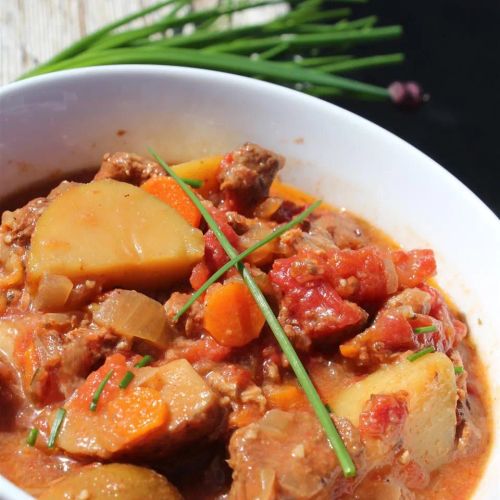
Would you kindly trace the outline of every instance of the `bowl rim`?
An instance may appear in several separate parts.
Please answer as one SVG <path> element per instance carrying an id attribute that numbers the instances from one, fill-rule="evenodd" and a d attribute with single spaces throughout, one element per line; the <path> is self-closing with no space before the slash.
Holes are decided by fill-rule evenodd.
<path id="1" fill-rule="evenodd" d="M 217 71 L 177 66 L 168 66 L 133 64 L 72 69 L 38 76 L 10 83 L 0 89 L 0 118 L 2 113 L 1 105 L 4 99 L 16 94 L 22 95 L 26 91 L 32 91 L 39 87 L 51 86 L 51 84 L 113 76 L 131 77 L 166 76 L 195 79 L 228 85 L 242 86 L 255 93 L 262 93 L 264 99 L 272 99 L 273 95 L 291 100 L 300 101 L 314 112 L 315 109 L 335 113 L 340 121 L 350 122 L 359 127 L 370 130 L 390 147 L 404 148 L 406 154 L 420 160 L 423 175 L 430 174 L 441 181 L 458 194 L 468 210 L 473 211 L 481 222 L 482 227 L 491 234 L 492 240 L 500 242 L 500 219 L 475 193 L 441 165 L 420 150 L 391 132 L 365 118 L 334 104 L 289 88 L 243 76 Z M 0 475 L 0 492 L 11 493 L 15 498 L 30 499 L 28 494 Z M 493 416 L 493 441 L 484 470 L 485 474 L 495 449 L 499 448 L 498 436 L 500 429 Z M 490 398 L 494 397 L 490 379 Z M 488 380 L 492 375 L 488 373 Z M 476 487 L 480 486 L 480 479 Z M 2 176 L 0 169 L 0 181 Z"/>
<path id="2" fill-rule="evenodd" d="M 169 75 L 176 77 L 187 75 L 192 78 L 209 79 L 216 81 L 227 81 L 253 88 L 256 92 L 261 91 L 270 92 L 301 100 L 307 104 L 334 110 L 345 119 L 359 123 L 359 126 L 367 127 L 394 143 L 406 147 L 409 153 L 425 158 L 428 171 L 432 170 L 444 180 L 452 185 L 477 210 L 482 211 L 482 220 L 490 225 L 491 229 L 500 237 L 500 218 L 467 186 L 444 167 L 428 155 L 394 133 L 373 122 L 338 105 L 278 84 L 266 82 L 245 76 L 219 71 L 180 66 L 167 66 L 147 64 L 120 64 L 118 65 L 98 66 L 70 69 L 36 76 L 12 82 L 0 88 L 0 101 L 11 94 L 31 89 L 39 85 L 46 85 L 56 81 L 98 77 L 110 74 L 139 75 Z"/>

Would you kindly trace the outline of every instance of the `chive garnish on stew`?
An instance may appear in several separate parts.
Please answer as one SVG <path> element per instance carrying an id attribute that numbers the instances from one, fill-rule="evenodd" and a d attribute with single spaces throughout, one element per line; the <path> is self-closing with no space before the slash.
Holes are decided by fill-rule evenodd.
<path id="1" fill-rule="evenodd" d="M 413 333 L 416 334 L 421 334 L 432 333 L 437 331 L 437 327 L 434 325 L 430 325 L 428 326 L 418 327 L 413 329 Z"/>
<path id="2" fill-rule="evenodd" d="M 59 408 L 57 411 L 48 441 L 48 448 L 54 448 L 57 437 L 61 429 L 64 419 L 66 415 L 66 410 L 63 408 Z"/>
<path id="3" fill-rule="evenodd" d="M 455 366 L 454 368 L 454 372 L 456 375 L 460 375 L 460 374 L 464 373 L 464 367 L 462 366 Z"/>
<path id="4" fill-rule="evenodd" d="M 418 351 L 407 356 L 407 359 L 411 362 L 412 362 L 426 355 L 427 354 L 435 352 L 436 348 L 432 346 L 428 346 L 428 347 L 422 349 Z"/>
<path id="5" fill-rule="evenodd" d="M 29 432 L 26 441 L 27 445 L 31 446 L 32 448 L 35 444 L 39 433 L 39 430 L 36 428 L 32 428 Z"/>
<path id="6" fill-rule="evenodd" d="M 276 339 L 287 358 L 310 403 L 314 410 L 318 419 L 322 426 L 330 444 L 336 455 L 345 477 L 354 477 L 356 473 L 356 467 L 347 449 L 305 368 L 269 304 L 249 271 L 240 261 L 236 267 L 263 314 Z M 155 159 L 164 169 L 181 187 L 198 209 L 231 260 L 238 257 L 238 253 L 223 233 L 214 219 L 192 190 L 182 180 L 158 155 L 153 149 L 149 148 L 149 151 Z"/>
<path id="7" fill-rule="evenodd" d="M 293 219 L 287 223 L 275 228 L 270 234 L 235 257 L 231 259 L 208 278 L 202 286 L 192 294 L 188 301 L 184 305 L 174 317 L 176 323 L 179 319 L 206 290 L 231 268 L 236 265 L 253 252 L 260 248 L 302 222 L 323 202 L 319 199 Z"/>
<path id="8" fill-rule="evenodd" d="M 108 382 L 112 375 L 113 375 L 114 371 L 112 368 L 105 376 L 97 388 L 92 398 L 92 401 L 90 405 L 90 410 L 92 411 L 96 411 L 98 402 L 101 395 L 103 391 L 105 386 Z"/>
<path id="9" fill-rule="evenodd" d="M 200 188 L 203 186 L 203 182 L 202 180 L 186 178 L 182 178 L 183 181 L 190 186 L 194 188 Z"/>
<path id="10" fill-rule="evenodd" d="M 122 379 L 119 384 L 119 388 L 124 389 L 128 386 L 133 379 L 135 375 L 131 371 L 127 371 Z"/>
<path id="11" fill-rule="evenodd" d="M 148 365 L 153 361 L 153 357 L 149 355 L 145 355 L 135 366 L 135 367 L 140 368 L 144 367 Z"/>

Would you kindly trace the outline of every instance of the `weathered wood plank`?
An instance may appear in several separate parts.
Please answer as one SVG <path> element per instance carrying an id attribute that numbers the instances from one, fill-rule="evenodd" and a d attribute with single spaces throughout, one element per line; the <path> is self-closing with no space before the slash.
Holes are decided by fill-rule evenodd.
<path id="1" fill-rule="evenodd" d="M 154 4 L 159 0 L 0 0 L 0 85 L 13 81 L 23 73 L 49 58 L 83 36 L 114 20 L 121 18 L 137 10 Z M 239 13 L 234 16 L 234 25 L 254 22 L 271 17 L 284 9 L 280 7 L 270 7 Z M 194 0 L 194 5 L 198 8 L 204 8 L 216 4 L 218 0 Z M 154 13 L 147 17 L 148 21 L 164 16 L 164 12 Z M 133 23 L 137 26 L 143 25 L 142 19 Z"/>

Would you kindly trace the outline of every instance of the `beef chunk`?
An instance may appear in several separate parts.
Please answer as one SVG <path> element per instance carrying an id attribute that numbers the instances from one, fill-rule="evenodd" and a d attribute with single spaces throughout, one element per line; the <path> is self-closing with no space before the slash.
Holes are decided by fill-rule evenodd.
<path id="1" fill-rule="evenodd" d="M 46 198 L 44 197 L 35 198 L 22 207 L 13 211 L 6 211 L 2 214 L 1 225 L 1 229 L 5 232 L 4 241 L 8 244 L 15 244 L 25 247 L 29 245 L 36 223 L 43 212 L 50 202 L 65 191 L 75 185 L 73 182 L 63 181 L 60 185 L 53 189 Z"/>
<path id="2" fill-rule="evenodd" d="M 123 152 L 105 153 L 99 170 L 93 180 L 112 179 L 137 185 L 140 185 L 153 176 L 161 176 L 166 175 L 165 171 L 155 162 L 144 158 L 136 154 Z"/>
<path id="3" fill-rule="evenodd" d="M 230 494 L 230 499 L 263 498 L 274 498 L 273 492 L 277 498 L 312 499 L 322 499 L 337 498 L 346 485 L 336 458 L 330 447 L 318 421 L 312 414 L 304 412 L 286 412 L 279 410 L 270 410 L 257 422 L 236 431 L 232 436 L 229 447 L 230 455 L 229 463 L 233 470 L 233 482 Z M 351 453 L 360 445 L 351 426 L 345 421 L 343 425 L 337 425 Z"/>
<path id="4" fill-rule="evenodd" d="M 247 143 L 240 148 L 227 155 L 221 163 L 221 169 L 219 175 L 219 179 L 221 191 L 225 192 L 236 200 L 238 204 L 245 206 L 251 206 L 261 201 L 268 196 L 270 187 L 276 174 L 284 166 L 284 158 L 255 144 Z"/>
<path id="5" fill-rule="evenodd" d="M 343 212 L 325 212 L 314 218 L 311 224 L 310 233 L 312 235 L 326 231 L 333 239 L 335 245 L 342 249 L 345 248 L 358 249 L 371 243 L 369 237 L 359 221 L 347 213 Z"/>

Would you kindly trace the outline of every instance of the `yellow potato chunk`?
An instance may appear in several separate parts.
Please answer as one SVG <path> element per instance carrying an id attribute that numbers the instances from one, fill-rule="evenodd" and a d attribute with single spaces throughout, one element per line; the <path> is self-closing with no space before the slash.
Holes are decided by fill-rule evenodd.
<path id="1" fill-rule="evenodd" d="M 395 364 L 384 367 L 360 381 L 353 384 L 335 396 L 329 403 L 336 414 L 349 419 L 357 427 L 359 423 L 359 416 L 366 402 L 375 394 L 388 394 L 406 390 L 408 396 L 408 408 L 409 412 L 403 431 L 403 447 L 409 451 L 411 458 L 430 472 L 446 462 L 454 446 L 456 421 L 455 415 L 457 392 L 453 364 L 447 356 L 441 353 L 432 353 L 410 363 L 407 359 Z"/>
<path id="2" fill-rule="evenodd" d="M 218 186 L 217 176 L 219 169 L 220 163 L 223 158 L 220 154 L 215 156 L 207 157 L 189 161 L 184 163 L 178 164 L 172 167 L 175 172 L 181 177 L 199 180 L 203 181 L 203 186 L 198 190 L 202 193 L 206 193 L 217 188 Z"/>
<path id="3" fill-rule="evenodd" d="M 152 499 L 175 500 L 181 500 L 181 496 L 174 486 L 169 483 L 164 477 L 150 469 L 127 464 L 112 464 L 93 466 L 88 466 L 67 474 L 63 478 L 52 485 L 40 496 L 40 500 L 58 500 L 77 499 L 100 500 L 114 499 L 129 500 L 147 500 Z"/>
<path id="4" fill-rule="evenodd" d="M 143 190 L 129 184 L 107 179 L 76 186 L 68 190 L 52 201 L 38 221 L 32 238 L 28 265 L 29 279 L 36 284 L 45 273 L 63 275 L 75 281 L 90 279 L 100 281 L 106 286 L 121 286 L 127 288 L 150 288 L 164 285 L 185 277 L 191 269 L 203 256 L 204 248 L 202 233 L 188 224 L 175 210 Z"/>

